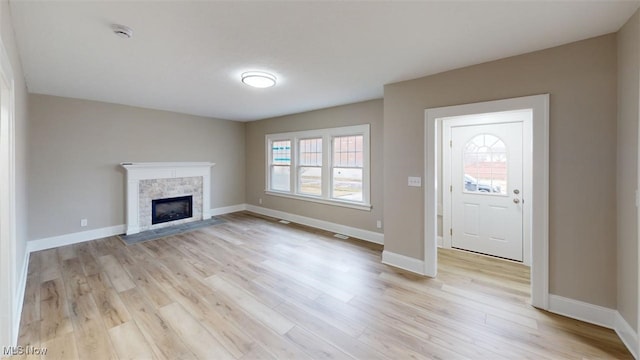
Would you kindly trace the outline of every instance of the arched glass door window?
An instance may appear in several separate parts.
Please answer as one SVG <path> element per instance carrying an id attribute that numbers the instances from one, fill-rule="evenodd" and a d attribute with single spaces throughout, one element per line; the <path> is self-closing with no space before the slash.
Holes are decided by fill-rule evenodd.
<path id="1" fill-rule="evenodd" d="M 481 134 L 474 137 L 465 144 L 463 160 L 464 176 L 464 191 L 481 194 L 507 195 L 507 153 L 505 143 L 499 138 L 490 134 Z"/>

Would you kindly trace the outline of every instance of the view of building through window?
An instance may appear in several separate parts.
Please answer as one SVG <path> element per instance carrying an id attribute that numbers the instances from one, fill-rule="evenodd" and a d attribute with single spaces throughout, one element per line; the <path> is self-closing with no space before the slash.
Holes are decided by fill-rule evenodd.
<path id="1" fill-rule="evenodd" d="M 464 163 L 464 188 L 466 192 L 491 193 L 505 195 L 507 194 L 507 154 L 505 143 L 496 136 L 488 134 L 482 134 L 474 137 L 465 145 L 463 161 Z"/>

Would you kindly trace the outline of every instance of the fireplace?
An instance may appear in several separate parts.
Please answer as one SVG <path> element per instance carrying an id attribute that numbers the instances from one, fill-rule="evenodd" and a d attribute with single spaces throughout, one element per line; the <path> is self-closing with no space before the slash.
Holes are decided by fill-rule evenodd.
<path id="1" fill-rule="evenodd" d="M 126 204 L 126 234 L 130 235 L 145 231 L 197 221 L 211 218 L 210 196 L 211 192 L 211 167 L 216 164 L 208 162 L 164 162 L 132 163 L 128 162 L 120 164 L 126 171 L 126 179 L 127 183 L 126 190 L 127 199 Z M 162 223 L 152 223 L 152 200 L 157 199 L 180 197 L 185 195 L 192 195 L 191 217 Z"/>
<path id="2" fill-rule="evenodd" d="M 152 200 L 152 224 L 156 224 L 168 222 L 193 217 L 193 196 L 189 195 L 190 196 L 185 196 Z"/>

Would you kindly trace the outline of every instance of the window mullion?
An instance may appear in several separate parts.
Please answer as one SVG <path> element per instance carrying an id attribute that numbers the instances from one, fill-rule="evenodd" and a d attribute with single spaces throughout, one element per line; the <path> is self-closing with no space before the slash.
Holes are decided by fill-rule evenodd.
<path id="1" fill-rule="evenodd" d="M 299 166 L 297 161 L 298 157 L 297 150 L 298 152 L 298 143 L 299 139 L 294 137 L 291 141 L 290 164 L 290 193 L 295 194 L 297 193 L 298 171 Z"/>
<path id="2" fill-rule="evenodd" d="M 292 150 L 292 171 L 291 175 L 292 179 L 291 180 L 294 187 L 292 187 L 292 193 L 296 194 L 300 194 L 300 175 L 301 165 L 299 159 L 301 158 L 298 152 L 301 151 L 300 146 L 300 139 L 296 137 L 293 141 L 295 144 L 295 149 Z"/>
<path id="3" fill-rule="evenodd" d="M 268 138 L 267 139 L 267 145 L 266 149 L 267 161 L 267 172 L 265 180 L 265 187 L 268 191 L 272 189 L 271 180 L 273 168 L 272 164 L 273 162 L 272 158 L 272 154 L 273 140 Z"/>
<path id="4" fill-rule="evenodd" d="M 330 134 L 325 133 L 323 136 L 323 152 L 322 175 L 322 199 L 330 199 L 331 195 L 330 193 L 332 184 L 331 183 L 331 168 L 330 166 L 332 161 L 331 144 L 331 138 Z"/>

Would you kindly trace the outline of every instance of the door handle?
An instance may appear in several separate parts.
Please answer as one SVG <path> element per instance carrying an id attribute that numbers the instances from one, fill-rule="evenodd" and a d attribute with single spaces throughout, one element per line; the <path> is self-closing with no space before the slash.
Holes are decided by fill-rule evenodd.
<path id="1" fill-rule="evenodd" d="M 520 203 L 520 200 L 516 198 L 515 199 L 514 197 L 513 202 L 516 204 Z"/>

